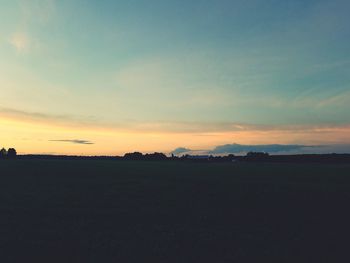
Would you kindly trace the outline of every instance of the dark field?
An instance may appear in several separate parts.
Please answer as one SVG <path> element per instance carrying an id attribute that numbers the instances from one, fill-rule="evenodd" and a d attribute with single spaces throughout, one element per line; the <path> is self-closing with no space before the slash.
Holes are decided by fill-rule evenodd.
<path id="1" fill-rule="evenodd" d="M 349 262 L 350 248 L 350 165 L 235 163 L 212 164 L 207 163 L 114 161 L 62 161 L 8 160 L 0 162 L 0 262 L 195 262 Z"/>

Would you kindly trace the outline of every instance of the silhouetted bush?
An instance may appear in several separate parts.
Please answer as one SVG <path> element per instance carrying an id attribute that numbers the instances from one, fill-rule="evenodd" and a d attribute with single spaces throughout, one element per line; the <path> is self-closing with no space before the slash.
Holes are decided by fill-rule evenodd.
<path id="1" fill-rule="evenodd" d="M 162 160 L 166 160 L 167 158 L 167 156 L 165 154 L 156 152 L 151 154 L 146 154 L 144 157 L 145 160 L 158 160 L 158 161 Z"/>
<path id="2" fill-rule="evenodd" d="M 143 154 L 139 152 L 135 152 L 133 153 L 127 153 L 124 155 L 124 159 L 129 160 L 142 160 L 143 158 Z"/>
<path id="3" fill-rule="evenodd" d="M 17 154 L 17 151 L 13 148 L 9 148 L 7 152 L 7 157 L 11 159 L 16 158 Z"/>
<path id="4" fill-rule="evenodd" d="M 0 151 L 0 158 L 3 159 L 7 157 L 7 150 L 4 148 L 3 147 Z"/>
<path id="5" fill-rule="evenodd" d="M 124 159 L 129 160 L 155 160 L 159 161 L 163 160 L 167 160 L 168 158 L 165 154 L 156 152 L 151 154 L 147 154 L 143 155 L 143 154 L 139 152 L 135 152 L 133 153 L 127 153 L 124 155 Z"/>

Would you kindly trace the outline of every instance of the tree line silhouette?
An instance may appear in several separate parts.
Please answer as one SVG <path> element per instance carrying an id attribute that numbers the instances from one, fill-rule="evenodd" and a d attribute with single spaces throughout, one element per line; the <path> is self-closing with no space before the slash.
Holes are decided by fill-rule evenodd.
<path id="1" fill-rule="evenodd" d="M 132 153 L 126 153 L 123 158 L 123 159 L 128 160 L 153 160 L 158 161 L 167 160 L 168 158 L 164 153 L 154 152 L 156 153 L 149 154 L 145 154 L 145 155 L 140 152 L 136 152 Z"/>
<path id="2" fill-rule="evenodd" d="M 43 159 L 48 160 L 52 159 L 59 160 L 113 160 L 142 161 L 174 161 L 197 162 L 277 162 L 281 163 L 285 162 L 304 163 L 350 163 L 350 154 L 307 154 L 285 155 L 269 155 L 269 153 L 263 152 L 249 152 L 245 155 L 238 155 L 230 154 L 222 156 L 204 155 L 193 155 L 185 154 L 181 156 L 176 156 L 173 154 L 170 156 L 160 152 L 148 153 L 144 154 L 140 152 L 127 153 L 123 156 L 83 156 L 61 155 L 17 155 L 17 152 L 15 148 L 10 148 L 7 150 L 3 147 L 0 151 L 0 159 Z"/>
<path id="3" fill-rule="evenodd" d="M 17 154 L 17 152 L 14 148 L 10 148 L 7 150 L 4 148 L 3 147 L 0 151 L 0 159 L 12 159 L 16 158 Z"/>
<path id="4" fill-rule="evenodd" d="M 224 156 L 202 155 L 190 155 L 186 154 L 181 156 L 177 156 L 173 155 L 173 154 L 169 157 L 162 153 L 144 154 L 137 152 L 132 153 L 128 153 L 121 157 L 116 157 L 117 159 L 124 160 L 152 161 L 162 161 L 166 160 L 171 161 L 202 162 L 264 162 L 287 163 L 350 163 L 350 154 L 337 154 L 333 153 L 329 154 L 306 154 L 284 155 L 271 155 L 266 152 L 249 152 L 245 155 L 239 155 L 229 154 Z"/>

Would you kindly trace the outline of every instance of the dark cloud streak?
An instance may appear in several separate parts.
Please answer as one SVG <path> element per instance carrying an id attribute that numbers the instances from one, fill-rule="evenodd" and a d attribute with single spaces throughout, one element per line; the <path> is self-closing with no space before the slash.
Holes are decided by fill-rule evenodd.
<path id="1" fill-rule="evenodd" d="M 75 144 L 90 145 L 94 144 L 93 142 L 86 140 L 82 140 L 78 139 L 70 140 L 65 139 L 61 140 L 50 140 L 48 141 L 55 142 L 59 142 L 70 143 Z"/>

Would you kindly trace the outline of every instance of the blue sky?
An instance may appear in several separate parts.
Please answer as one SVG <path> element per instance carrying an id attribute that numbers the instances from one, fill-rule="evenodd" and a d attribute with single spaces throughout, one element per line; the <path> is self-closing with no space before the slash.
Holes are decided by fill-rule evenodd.
<path id="1" fill-rule="evenodd" d="M 270 127 L 284 130 L 288 127 L 332 127 L 337 130 L 349 126 L 350 120 L 350 34 L 348 13 L 350 2 L 345 0 L 323 1 L 167 1 L 134 0 L 128 1 L 26 0 L 1 0 L 0 18 L 0 87 L 1 95 L 0 110 L 3 116 L 11 112 L 11 119 L 22 120 L 21 116 L 39 116 L 54 123 L 61 119 L 70 124 L 88 123 L 92 126 L 103 127 L 123 127 L 132 131 L 152 128 L 156 132 L 171 130 L 183 132 L 190 130 L 203 133 L 209 130 L 231 131 L 230 124 Z M 72 139 L 70 134 L 61 133 L 60 138 L 49 138 L 59 140 Z M 232 143 L 234 138 L 227 137 L 227 143 Z M 304 139 L 301 143 L 312 143 Z M 20 127 L 15 133 L 20 134 Z M 267 142 L 262 138 L 261 143 Z"/>

